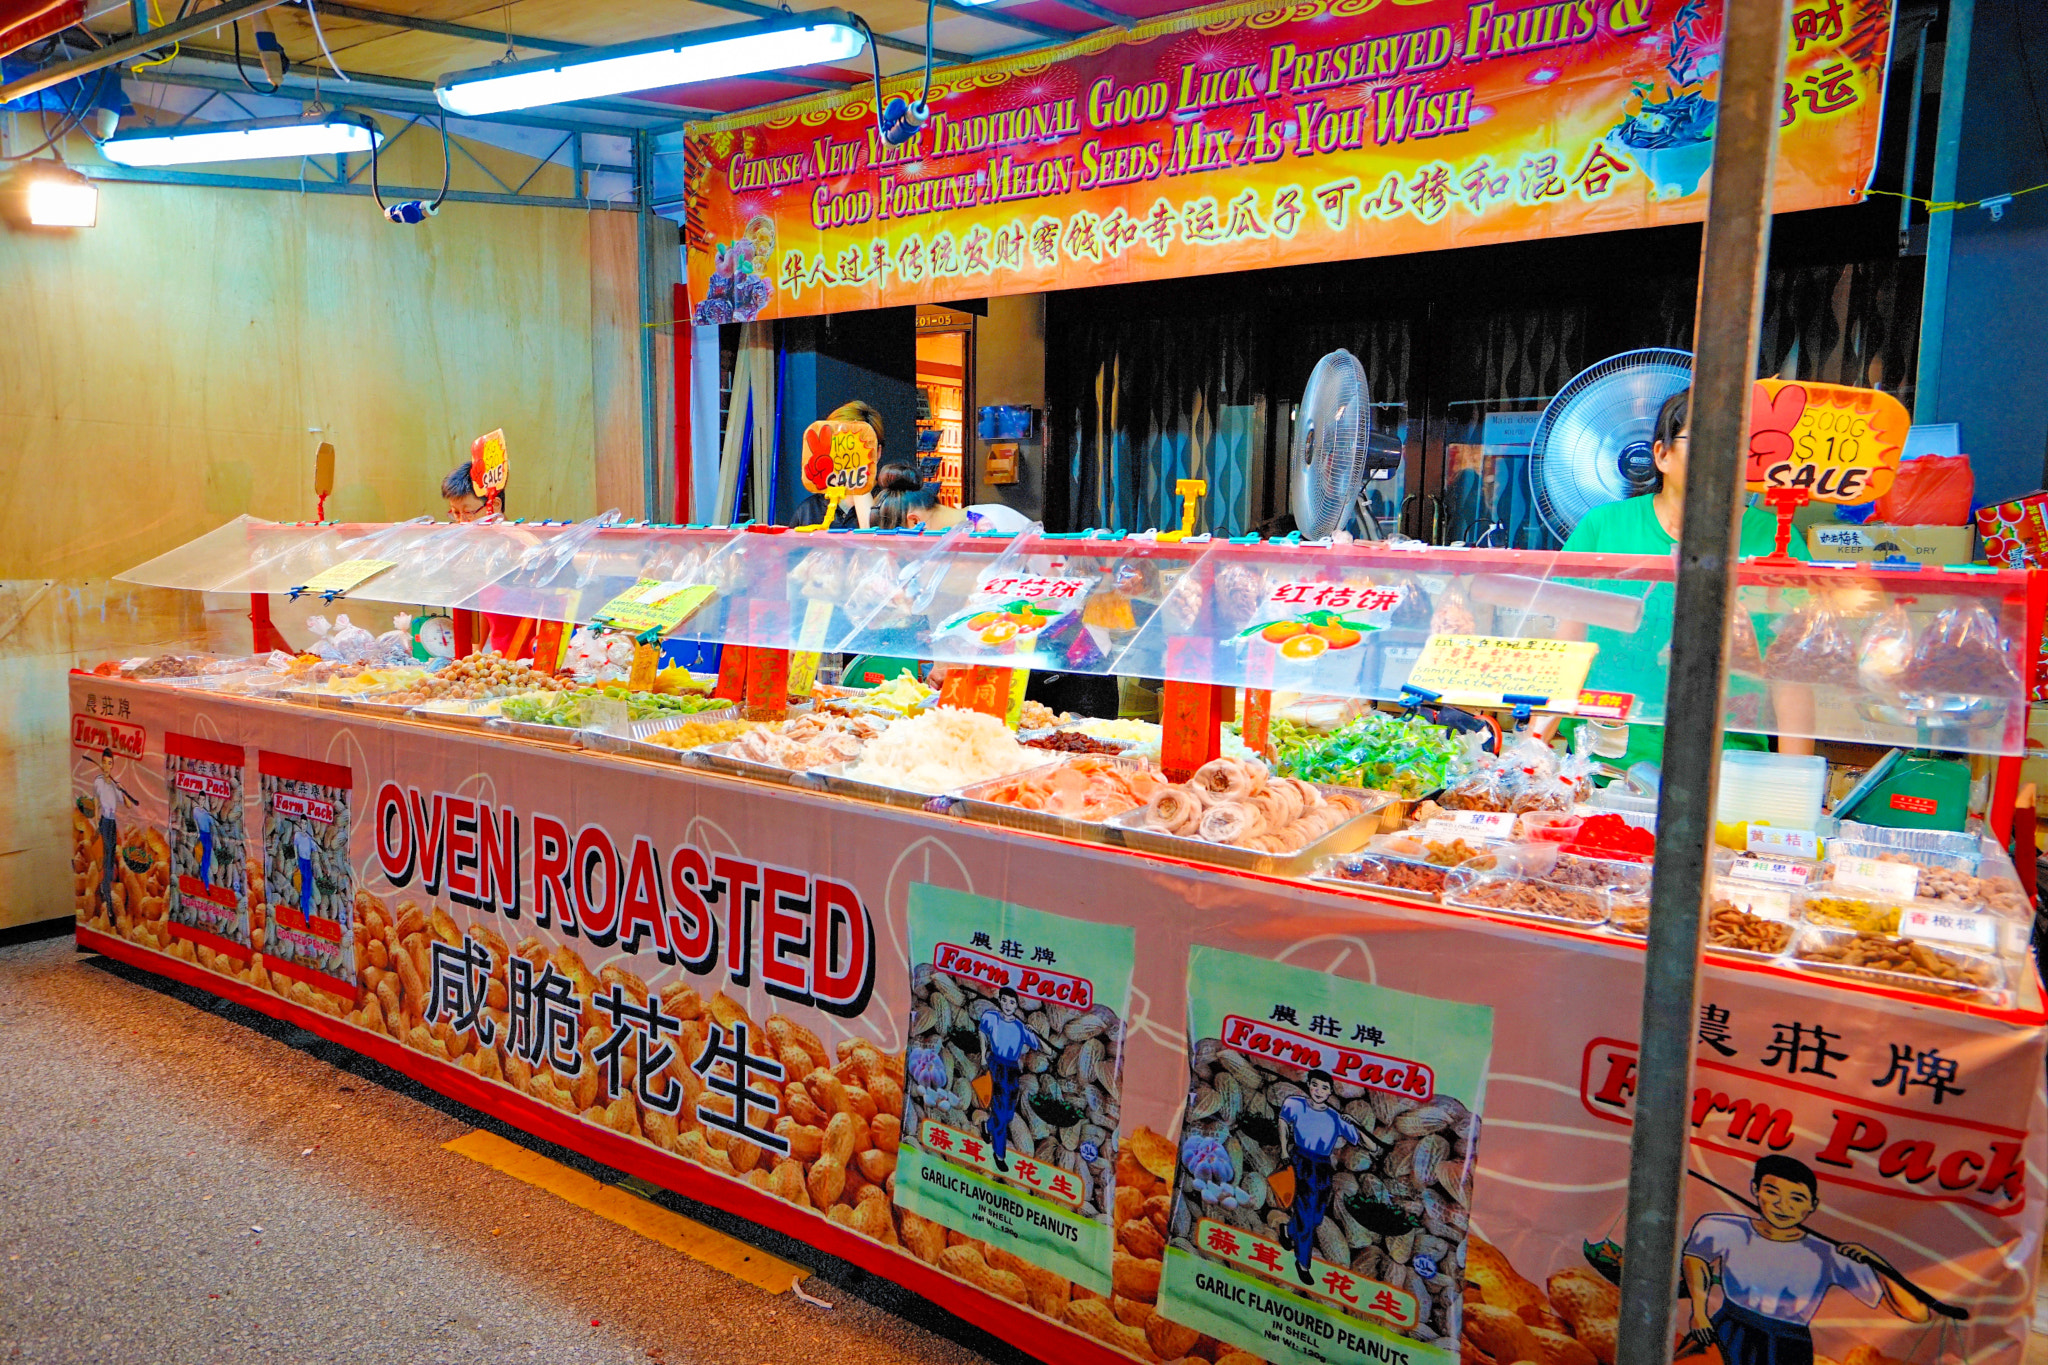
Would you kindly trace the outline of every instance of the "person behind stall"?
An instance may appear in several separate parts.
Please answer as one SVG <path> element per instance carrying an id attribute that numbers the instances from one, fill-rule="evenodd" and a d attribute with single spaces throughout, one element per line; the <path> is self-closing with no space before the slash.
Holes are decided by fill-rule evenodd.
<path id="1" fill-rule="evenodd" d="M 1581 518 L 1562 547 L 1564 553 L 1652 555 L 1668 556 L 1676 549 L 1681 528 L 1689 448 L 1691 391 L 1688 387 L 1665 400 L 1656 419 L 1652 452 L 1656 475 L 1650 492 L 1591 508 Z M 1653 584 L 1645 597 L 1643 625 L 1634 635 L 1560 620 L 1559 638 L 1584 638 L 1601 646 L 1585 684 L 1588 689 L 1632 694 L 1639 705 L 1656 703 L 1666 694 L 1667 670 L 1656 649 L 1644 649 L 1643 641 L 1669 638 L 1674 598 L 1671 584 Z M 1811 691 L 1797 684 L 1771 684 L 1770 697 L 1780 733 L 1810 728 L 1813 705 Z M 1747 506 L 1742 512 L 1738 555 L 1747 558 L 1774 553 L 1777 519 L 1768 509 Z M 1630 724 L 1625 756 L 1609 761 L 1623 769 L 1639 762 L 1661 763 L 1665 726 L 1653 724 Z M 1723 749 L 1761 751 L 1770 747 L 1764 735 L 1724 732 Z M 1812 754 L 1813 740 L 1788 733 L 1777 745 L 1780 753 Z M 1757 685 L 1741 678 L 1730 679 L 1729 699 L 1757 692 Z M 1795 535 L 1787 551 L 1801 561 L 1811 557 Z M 1610 581 L 1583 585 L 1611 591 L 1628 591 Z M 1688 718 L 1667 717 L 1667 724 Z"/>
<path id="2" fill-rule="evenodd" d="M 1049 1050 L 1023 1017 L 1016 989 L 1005 985 L 998 990 L 997 1009 L 984 1013 L 978 1026 L 981 1037 L 981 1059 L 991 1081 L 989 1112 L 985 1134 L 991 1145 L 997 1170 L 1008 1172 L 1006 1156 L 1010 1124 L 1015 1115 L 1026 1057 L 1029 1052 Z"/>
<path id="3" fill-rule="evenodd" d="M 1880 1276 L 1878 1268 L 1891 1269 L 1885 1259 L 1867 1248 L 1851 1242 L 1831 1243 L 1805 1230 L 1805 1221 L 1820 1207 L 1817 1178 L 1811 1168 L 1790 1155 L 1766 1154 L 1755 1161 L 1751 1185 L 1757 1212 L 1709 1213 L 1696 1220 L 1685 1242 L 1682 1263 L 1692 1325 L 1687 1342 L 1697 1348 L 1717 1348 L 1725 1365 L 1812 1365 L 1816 1358 L 1810 1323 L 1830 1290 L 1839 1286 L 1867 1307 L 1882 1307 L 1910 1323 L 1923 1324 L 1931 1319 L 1928 1306 Z M 1721 1307 L 1709 1314 L 1709 1292 L 1717 1281 L 1721 1289 Z"/>
<path id="4" fill-rule="evenodd" d="M 471 462 L 464 460 L 441 481 L 441 493 L 446 503 L 450 520 L 459 523 L 469 523 L 504 514 L 503 490 L 486 495 L 479 492 L 473 482 Z M 487 629 L 486 647 L 500 653 L 510 653 L 521 621 L 518 616 L 480 613 Z"/>
<path id="5" fill-rule="evenodd" d="M 1281 1107 L 1279 1127 L 1281 1159 L 1291 1163 L 1295 1184 L 1288 1222 L 1277 1234 L 1282 1247 L 1294 1252 L 1298 1279 L 1305 1285 L 1316 1282 L 1310 1268 L 1317 1230 L 1329 1213 L 1333 1200 L 1337 1153 L 1342 1147 L 1361 1144 L 1366 1140 L 1356 1125 L 1333 1104 L 1334 1082 L 1329 1072 L 1313 1068 L 1304 1079 L 1306 1093 L 1289 1096 Z"/>
<path id="6" fill-rule="evenodd" d="M 868 529 L 876 524 L 871 520 L 874 505 L 881 490 L 881 474 L 891 466 L 880 464 L 880 455 L 886 451 L 883 421 L 880 414 L 871 404 L 853 399 L 824 416 L 823 421 L 866 423 L 874 433 L 879 465 L 873 487 L 867 492 L 843 499 L 839 504 L 830 529 Z M 823 522 L 827 501 L 823 493 L 814 493 L 798 504 L 788 524 L 792 526 L 814 526 Z"/>

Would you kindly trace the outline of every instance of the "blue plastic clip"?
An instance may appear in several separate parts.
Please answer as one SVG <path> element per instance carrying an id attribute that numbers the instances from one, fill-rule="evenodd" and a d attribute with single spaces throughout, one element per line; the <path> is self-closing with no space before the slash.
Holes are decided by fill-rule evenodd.
<path id="1" fill-rule="evenodd" d="M 1228 538 L 1228 543 L 1248 545 L 1261 543 L 1263 538 L 1259 533 L 1250 533 L 1244 536 Z"/>
<path id="2" fill-rule="evenodd" d="M 1407 713 L 1411 715 L 1415 714 L 1423 704 L 1441 701 L 1441 693 L 1432 690 L 1404 683 L 1401 688 L 1401 703 Z"/>

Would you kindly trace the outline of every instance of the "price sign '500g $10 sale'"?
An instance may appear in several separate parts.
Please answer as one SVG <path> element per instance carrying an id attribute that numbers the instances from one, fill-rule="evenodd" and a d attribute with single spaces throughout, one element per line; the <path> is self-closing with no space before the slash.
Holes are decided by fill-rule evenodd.
<path id="1" fill-rule="evenodd" d="M 1749 491 L 1762 492 L 1777 488 L 1804 488 L 1814 500 L 1848 505 L 1869 502 L 1889 491 L 1899 466 L 1910 418 L 1896 398 L 1874 390 L 1818 383 L 1798 383 L 1768 379 L 1757 381 L 1753 398 L 1746 480 Z"/>

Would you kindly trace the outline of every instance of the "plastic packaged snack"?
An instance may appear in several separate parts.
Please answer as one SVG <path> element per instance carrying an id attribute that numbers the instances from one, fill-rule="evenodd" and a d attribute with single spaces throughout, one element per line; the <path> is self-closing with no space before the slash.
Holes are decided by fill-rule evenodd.
<path id="1" fill-rule="evenodd" d="M 1733 612 L 1731 640 L 1730 668 L 1737 673 L 1758 676 L 1763 672 L 1763 661 L 1753 619 L 1749 611 L 1738 605 Z"/>
<path id="2" fill-rule="evenodd" d="M 1948 695 L 1989 695 L 2022 688 L 1996 623 L 1984 607 L 1975 604 L 1944 609 L 1924 631 L 1899 683 L 1901 693 L 1911 696 Z"/>
<path id="3" fill-rule="evenodd" d="M 1773 680 L 1845 687 L 1856 687 L 1856 654 L 1838 616 L 1818 594 L 1812 594 L 1807 603 L 1780 620 L 1776 636 L 1763 658 L 1763 675 Z"/>
<path id="4" fill-rule="evenodd" d="M 1898 684 L 1913 657 L 1914 643 L 1910 620 L 1905 608 L 1907 599 L 1900 599 L 1876 619 L 1865 632 L 1860 645 L 1857 667 L 1857 680 L 1865 691 L 1881 697 L 1897 697 Z"/>

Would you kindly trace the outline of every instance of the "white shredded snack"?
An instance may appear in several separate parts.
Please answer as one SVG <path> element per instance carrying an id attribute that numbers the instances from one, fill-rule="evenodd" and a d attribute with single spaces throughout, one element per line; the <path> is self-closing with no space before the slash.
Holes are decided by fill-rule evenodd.
<path id="1" fill-rule="evenodd" d="M 842 771 L 848 779 L 935 794 L 972 783 L 1018 772 L 1053 761 L 1045 751 L 1023 747 L 998 719 L 978 712 L 944 707 L 890 722 L 880 737 L 868 743 L 858 760 Z"/>

